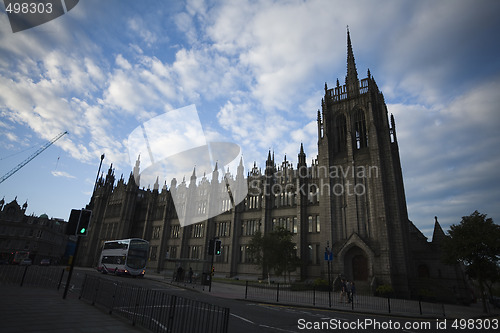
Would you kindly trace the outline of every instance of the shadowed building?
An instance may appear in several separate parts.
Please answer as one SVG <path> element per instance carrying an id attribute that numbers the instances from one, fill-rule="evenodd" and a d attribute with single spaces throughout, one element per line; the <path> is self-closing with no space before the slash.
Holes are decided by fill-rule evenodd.
<path id="1" fill-rule="evenodd" d="M 102 244 L 106 240 L 137 237 L 150 241 L 149 268 L 160 271 L 186 261 L 202 270 L 207 270 L 209 240 L 217 236 L 222 242 L 222 255 L 216 258 L 216 272 L 228 276 L 258 276 L 262 274 L 255 266 L 248 250 L 248 245 L 255 232 L 267 233 L 278 227 L 284 227 L 292 233 L 301 266 L 291 274 L 297 279 L 308 280 L 327 277 L 327 263 L 324 259 L 325 247 L 333 250 L 333 278 L 344 276 L 358 283 L 359 288 L 374 288 L 382 284 L 391 285 L 399 296 L 416 297 L 423 292 L 454 300 L 462 297 L 467 288 L 462 271 L 458 266 L 446 266 L 441 263 L 439 245 L 445 235 L 436 219 L 433 239 L 430 243 L 408 218 L 394 117 L 388 113 L 384 98 L 369 70 L 366 78 L 359 79 L 356 67 L 349 31 L 347 37 L 347 74 L 344 85 L 337 80 L 335 87 L 325 86 L 325 94 L 318 112 L 318 157 L 308 164 L 304 150 L 301 144 L 295 168 L 286 158 L 280 163 L 275 162 L 274 154 L 269 151 L 264 170 L 255 166 L 245 174 L 241 160 L 234 176 L 215 167 L 208 176 L 198 177 L 195 168 L 188 183 L 184 178 L 179 184 L 174 178 L 167 189 L 166 181 L 161 190 L 157 179 L 152 190 L 138 187 L 140 164 L 139 158 L 126 183 L 122 176 L 115 184 L 114 172 L 111 166 L 106 176 L 100 178 L 92 198 L 93 218 L 89 235 L 82 243 L 81 265 L 96 266 Z M 203 222 L 181 227 L 178 214 L 182 214 L 184 207 L 175 207 L 171 198 L 175 195 L 190 198 L 187 202 L 195 207 L 195 213 Z M 234 208 L 228 198 L 227 180 L 248 183 L 248 196 Z"/>
<path id="2" fill-rule="evenodd" d="M 65 251 L 68 238 L 65 234 L 66 223 L 62 219 L 48 218 L 47 214 L 42 214 L 38 217 L 33 215 L 25 215 L 28 205 L 26 201 L 21 207 L 16 198 L 7 204 L 4 199 L 0 199 L 0 259 L 4 263 L 19 263 L 16 257 L 30 258 L 34 264 L 39 264 L 42 259 L 49 259 L 53 264 L 62 262 Z"/>

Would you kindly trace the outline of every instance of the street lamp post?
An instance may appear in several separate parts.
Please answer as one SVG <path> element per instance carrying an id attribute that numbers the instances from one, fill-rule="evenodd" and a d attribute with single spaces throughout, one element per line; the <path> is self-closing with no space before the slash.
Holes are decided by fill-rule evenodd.
<path id="1" fill-rule="evenodd" d="M 99 175 L 102 165 L 102 163 L 105 157 L 105 154 L 103 153 L 100 158 L 100 162 L 96 178 L 93 191 L 92 194 L 91 200 L 88 206 L 87 207 L 88 209 L 92 209 L 93 208 L 94 200 L 94 195 L 97 187 L 97 183 L 98 181 Z"/>
<path id="2" fill-rule="evenodd" d="M 97 183 L 98 179 L 102 164 L 104 157 L 105 159 L 105 155 L 104 152 L 101 156 L 100 162 L 96 178 L 94 187 L 93 192 L 95 192 L 97 185 Z"/>
<path id="3" fill-rule="evenodd" d="M 329 246 L 329 241 L 327 241 L 327 245 L 325 248 L 325 261 L 327 261 L 328 273 L 328 284 L 329 292 L 328 290 L 329 300 L 329 305 L 331 308 L 331 288 L 332 290 L 331 281 L 331 271 L 330 266 L 331 262 L 333 259 L 333 254 Z"/>

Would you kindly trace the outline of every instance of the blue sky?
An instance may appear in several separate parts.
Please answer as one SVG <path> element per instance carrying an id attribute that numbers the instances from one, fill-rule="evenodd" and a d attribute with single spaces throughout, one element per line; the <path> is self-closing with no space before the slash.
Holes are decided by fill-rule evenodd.
<path id="1" fill-rule="evenodd" d="M 483 0 L 405 1 L 142 1 L 84 0 L 66 14 L 50 22 L 22 32 L 12 33 L 3 5 L 0 17 L 0 175 L 5 174 L 46 142 L 62 131 L 69 133 L 0 185 L 0 196 L 10 203 L 16 196 L 19 203 L 28 202 L 27 213 L 67 219 L 71 209 L 84 207 L 90 199 L 101 155 L 105 153 L 104 172 L 112 162 L 118 179 L 122 173 L 127 180 L 132 167 L 127 148 L 127 137 L 136 127 L 158 115 L 193 104 L 197 109 L 207 140 L 233 142 L 241 146 L 246 165 L 264 166 L 268 150 L 272 148 L 278 162 L 285 156 L 296 165 L 300 142 L 304 143 L 308 165 L 317 153 L 316 113 L 320 105 L 325 81 L 332 87 L 338 78 L 343 83 L 346 72 L 346 26 L 349 25 L 359 77 L 365 78 L 368 67 L 384 94 L 389 112 L 395 115 L 409 213 L 409 217 L 427 236 L 431 236 L 435 215 L 445 228 L 477 209 L 498 221 L 500 217 L 500 134 L 500 46 L 498 42 L 500 2 Z"/>

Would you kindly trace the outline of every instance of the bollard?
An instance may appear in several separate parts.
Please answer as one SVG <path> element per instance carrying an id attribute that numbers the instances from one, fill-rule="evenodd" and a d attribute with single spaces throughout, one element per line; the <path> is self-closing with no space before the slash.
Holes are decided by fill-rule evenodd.
<path id="1" fill-rule="evenodd" d="M 115 287 L 114 290 L 112 298 L 112 302 L 111 306 L 109 310 L 109 314 L 111 315 L 115 304 L 117 289 L 118 289 L 118 282 L 114 282 Z"/>
<path id="2" fill-rule="evenodd" d="M 168 314 L 168 319 L 167 332 L 172 332 L 174 322 L 176 306 L 176 302 L 177 296 L 173 295 L 172 297 L 171 295 L 170 307 L 169 316 Z"/>
<path id="3" fill-rule="evenodd" d="M 22 278 L 20 285 L 22 288 L 25 279 L 26 273 L 27 275 L 27 270 L 29 266 L 25 266 L 25 268 Z"/>
<path id="4" fill-rule="evenodd" d="M 64 274 L 65 269 L 63 267 L 62 271 L 59 281 L 58 285 L 57 290 L 59 290 L 61 285 Z"/>
<path id="5" fill-rule="evenodd" d="M 83 295 L 85 288 L 87 285 L 87 276 L 89 275 L 85 274 L 83 283 L 82 284 L 80 292 L 79 299 L 81 299 Z"/>

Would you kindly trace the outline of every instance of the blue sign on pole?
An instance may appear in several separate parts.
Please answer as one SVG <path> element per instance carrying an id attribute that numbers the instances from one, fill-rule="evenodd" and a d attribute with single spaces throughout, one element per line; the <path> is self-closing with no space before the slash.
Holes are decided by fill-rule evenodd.
<path id="1" fill-rule="evenodd" d="M 325 251 L 325 259 L 323 260 L 328 261 L 332 261 L 333 259 L 333 254 L 331 250 L 327 248 Z"/>

